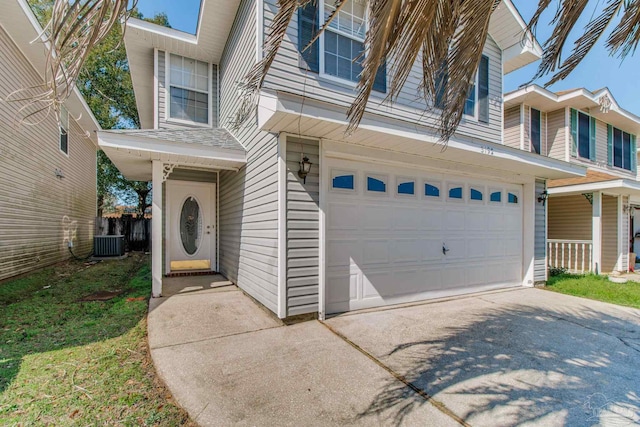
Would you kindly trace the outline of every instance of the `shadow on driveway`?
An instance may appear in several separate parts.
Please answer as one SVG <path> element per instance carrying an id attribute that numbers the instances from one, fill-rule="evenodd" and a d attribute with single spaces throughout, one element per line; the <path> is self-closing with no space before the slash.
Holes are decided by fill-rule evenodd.
<path id="1" fill-rule="evenodd" d="M 422 390 L 471 425 L 634 425 L 640 422 L 640 382 L 638 378 L 640 363 L 640 311 L 531 289 L 457 299 L 445 302 L 341 316 L 328 320 L 328 324 L 414 386 Z M 429 403 L 392 377 L 381 385 L 376 397 L 359 416 L 366 418 L 393 410 L 393 424 L 405 424 L 408 415 Z"/>

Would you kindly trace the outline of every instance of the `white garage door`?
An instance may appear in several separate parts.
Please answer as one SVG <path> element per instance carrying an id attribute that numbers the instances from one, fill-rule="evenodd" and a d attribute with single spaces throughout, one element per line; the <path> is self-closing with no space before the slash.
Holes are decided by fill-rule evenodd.
<path id="1" fill-rule="evenodd" d="M 446 175 L 412 173 L 391 168 L 359 163 L 331 160 L 328 179 L 326 273 L 326 311 L 331 313 L 519 285 L 522 281 L 522 186 Z"/>

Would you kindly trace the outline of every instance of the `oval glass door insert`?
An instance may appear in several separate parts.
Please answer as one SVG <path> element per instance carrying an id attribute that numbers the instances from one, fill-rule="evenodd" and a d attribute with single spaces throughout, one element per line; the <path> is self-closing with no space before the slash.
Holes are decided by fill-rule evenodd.
<path id="1" fill-rule="evenodd" d="M 182 207 L 180 218 L 180 231 L 181 241 L 184 249 L 187 254 L 191 255 L 195 254 L 199 246 L 201 237 L 202 227 L 199 204 L 194 197 L 188 197 L 185 201 Z"/>

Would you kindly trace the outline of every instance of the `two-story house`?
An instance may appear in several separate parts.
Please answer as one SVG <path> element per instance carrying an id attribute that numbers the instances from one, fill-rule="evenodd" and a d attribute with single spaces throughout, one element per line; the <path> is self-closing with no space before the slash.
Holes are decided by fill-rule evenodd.
<path id="1" fill-rule="evenodd" d="M 640 118 L 619 106 L 612 94 L 605 88 L 592 92 L 585 89 L 576 89 L 554 93 L 536 85 L 528 85 L 505 95 L 504 144 L 546 157 L 558 159 L 588 167 L 586 177 L 549 180 L 547 189 L 548 241 L 547 253 L 549 266 L 568 269 L 572 271 L 604 273 L 629 270 L 630 227 L 632 198 L 638 199 L 640 187 L 637 177 L 637 157 L 636 136 L 640 130 Z"/>
<path id="2" fill-rule="evenodd" d="M 80 257 L 92 253 L 95 215 L 97 210 L 96 183 L 97 137 L 98 123 L 76 87 L 63 105 L 60 123 L 52 111 L 36 112 L 46 105 L 41 101 L 32 105 L 25 98 L 42 94 L 46 64 L 47 46 L 39 41 L 43 30 L 25 0 L 7 0 L 0 3 L 0 280 L 24 273 L 71 258 L 70 250 Z M 38 113 L 24 119 L 31 113 Z M 8 103 L 7 98 L 15 100 Z"/>
<path id="3" fill-rule="evenodd" d="M 153 296 L 161 296 L 163 276 L 189 271 L 218 271 L 282 318 L 310 313 L 329 313 L 514 286 L 530 286 L 545 277 L 544 232 L 534 221 L 546 180 L 584 175 L 585 167 L 503 145 L 502 79 L 505 74 L 539 59 L 542 50 L 533 38 L 523 43 L 525 24 L 510 0 L 504 0 L 494 12 L 475 86 L 468 98 L 463 122 L 445 149 L 438 143 L 437 110 L 417 96 L 421 76 L 419 63 L 396 101 L 386 102 L 387 70 L 381 70 L 360 128 L 348 136 L 346 110 L 354 98 L 367 23 L 365 2 L 354 1 L 345 6 L 332 24 L 309 49 L 304 50 L 322 19 L 334 9 L 334 1 L 319 1 L 299 10 L 267 75 L 249 121 L 234 123 L 243 98 L 238 86 L 249 69 L 262 58 L 262 47 L 277 9 L 277 0 L 204 0 L 201 7 L 197 34 L 192 35 L 133 19 L 129 20 L 125 40 L 143 130 L 100 133 L 100 145 L 128 179 L 153 179 Z"/>

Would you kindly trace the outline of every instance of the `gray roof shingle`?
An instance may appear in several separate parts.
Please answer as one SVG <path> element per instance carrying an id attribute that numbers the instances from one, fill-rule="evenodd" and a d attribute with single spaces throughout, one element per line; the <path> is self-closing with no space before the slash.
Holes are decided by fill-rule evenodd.
<path id="1" fill-rule="evenodd" d="M 182 128 L 180 129 L 136 129 L 110 130 L 104 132 L 140 137 L 151 138 L 160 140 L 191 144 L 196 144 L 224 149 L 235 150 L 245 152 L 244 148 L 226 129 L 220 128 L 212 128 L 196 129 Z"/>

